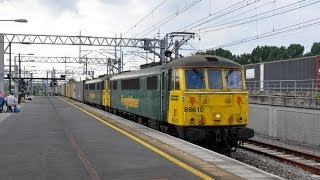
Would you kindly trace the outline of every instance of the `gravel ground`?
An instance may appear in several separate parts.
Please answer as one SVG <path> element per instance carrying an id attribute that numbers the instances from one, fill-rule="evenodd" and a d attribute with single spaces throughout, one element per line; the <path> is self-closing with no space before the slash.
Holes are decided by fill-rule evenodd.
<path id="1" fill-rule="evenodd" d="M 304 152 L 315 155 L 320 156 L 320 146 L 317 147 L 313 146 L 313 147 L 309 145 L 305 144 L 301 144 L 294 142 L 287 142 L 265 136 L 259 135 L 260 134 L 255 134 L 255 137 L 251 139 L 267 143 L 272 144 L 286 148 L 291 149 L 297 150 L 301 152 Z"/>
<path id="2" fill-rule="evenodd" d="M 238 150 L 232 154 L 232 158 L 236 159 L 240 161 L 258 168 L 271 173 L 277 175 L 286 179 L 295 180 L 315 180 L 315 179 L 319 180 L 320 176 L 310 173 L 299 168 L 294 167 L 294 166 L 283 163 L 265 156 L 244 150 L 240 149 L 236 149 Z M 297 150 L 305 151 L 310 152 L 314 154 L 320 154 L 320 150 L 315 147 L 308 147 L 304 145 L 293 144 L 291 143 L 285 142 L 281 142 L 278 140 L 273 140 L 269 138 L 257 135 L 254 139 L 268 143 L 270 143 L 285 147 L 291 147 Z"/>

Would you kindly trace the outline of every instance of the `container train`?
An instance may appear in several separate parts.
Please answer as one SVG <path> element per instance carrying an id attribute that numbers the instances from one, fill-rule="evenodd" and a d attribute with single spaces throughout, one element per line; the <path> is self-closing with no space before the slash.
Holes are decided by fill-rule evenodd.
<path id="1" fill-rule="evenodd" d="M 281 91 L 280 86 L 285 90 L 292 91 L 299 87 L 301 91 L 309 91 L 313 89 L 320 89 L 320 55 L 316 56 L 313 56 L 282 60 L 269 62 L 265 62 L 254 64 L 244 65 L 247 88 L 250 90 L 272 90 Z"/>
<path id="2" fill-rule="evenodd" d="M 246 127 L 248 123 L 248 92 L 246 91 L 244 71 L 242 66 L 230 60 L 221 57 L 213 56 L 205 56 L 195 55 L 174 60 L 165 64 L 134 71 L 124 72 L 118 74 L 108 75 L 95 79 L 73 83 L 61 84 L 56 87 L 56 93 L 105 110 L 109 112 L 126 118 L 149 127 L 178 137 L 194 143 L 202 145 L 217 152 L 230 155 L 230 153 L 236 149 L 240 142 L 254 136 L 254 130 Z"/>

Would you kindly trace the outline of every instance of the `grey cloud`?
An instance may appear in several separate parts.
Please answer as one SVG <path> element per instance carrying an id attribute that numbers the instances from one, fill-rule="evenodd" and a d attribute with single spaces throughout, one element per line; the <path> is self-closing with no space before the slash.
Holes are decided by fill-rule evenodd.
<path id="1" fill-rule="evenodd" d="M 45 6 L 56 13 L 60 14 L 61 12 L 66 11 L 71 11 L 78 12 L 77 5 L 77 4 L 79 0 L 38 0 L 41 4 Z"/>
<path id="2" fill-rule="evenodd" d="M 109 5 L 107 4 L 114 5 L 121 5 L 128 4 L 130 0 L 99 0 L 106 4 Z"/>

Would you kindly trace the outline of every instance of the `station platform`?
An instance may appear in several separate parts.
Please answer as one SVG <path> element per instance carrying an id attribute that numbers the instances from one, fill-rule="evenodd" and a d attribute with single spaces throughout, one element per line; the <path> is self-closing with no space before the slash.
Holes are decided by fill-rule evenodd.
<path id="1" fill-rule="evenodd" d="M 122 118 L 70 99 L 59 97 L 34 97 L 33 100 L 23 105 L 20 113 L 0 113 L 0 179 L 91 179 L 95 180 L 104 179 L 194 179 L 281 179 L 281 178 L 245 164 L 195 145 Z"/>

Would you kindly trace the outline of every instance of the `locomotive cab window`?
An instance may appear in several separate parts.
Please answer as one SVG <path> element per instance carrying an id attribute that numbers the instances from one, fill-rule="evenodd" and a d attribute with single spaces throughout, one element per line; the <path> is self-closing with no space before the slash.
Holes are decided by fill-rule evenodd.
<path id="1" fill-rule="evenodd" d="M 175 80 L 175 90 L 180 90 L 179 76 L 179 71 L 177 68 L 175 71 L 175 78 L 174 76 Z"/>
<path id="2" fill-rule="evenodd" d="M 237 70 L 227 70 L 226 73 L 227 88 L 234 89 L 238 89 L 242 88 L 242 75 L 241 71 Z"/>
<path id="3" fill-rule="evenodd" d="M 221 70 L 214 69 L 210 69 L 208 70 L 208 74 L 209 88 L 212 89 L 221 89 L 222 87 L 222 77 Z"/>
<path id="4" fill-rule="evenodd" d="M 187 89 L 203 89 L 205 88 L 204 73 L 204 69 L 194 68 L 190 70 L 185 70 L 186 86 Z"/>
<path id="5" fill-rule="evenodd" d="M 117 90 L 117 81 L 112 81 L 112 88 L 113 90 Z"/>

